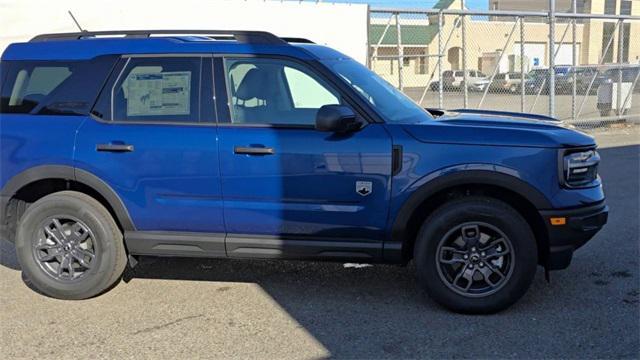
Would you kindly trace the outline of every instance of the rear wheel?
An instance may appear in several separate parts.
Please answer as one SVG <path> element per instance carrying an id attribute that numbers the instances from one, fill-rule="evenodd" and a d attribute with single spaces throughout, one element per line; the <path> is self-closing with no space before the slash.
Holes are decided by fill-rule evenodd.
<path id="1" fill-rule="evenodd" d="M 505 203 L 491 198 L 471 197 L 455 200 L 440 207 L 426 220 L 422 227 L 417 240 L 414 254 L 420 283 L 435 301 L 455 311 L 467 313 L 490 313 L 499 311 L 514 303 L 525 294 L 533 279 L 537 265 L 537 251 L 535 239 L 528 224 L 519 213 Z"/>
<path id="2" fill-rule="evenodd" d="M 83 299 L 97 295 L 106 290 L 119 279 L 126 265 L 126 256 L 121 233 L 109 212 L 102 204 L 87 195 L 71 191 L 63 191 L 46 196 L 32 204 L 25 212 L 20 221 L 16 238 L 16 250 L 23 272 L 34 287 L 46 295 L 63 299 Z"/>

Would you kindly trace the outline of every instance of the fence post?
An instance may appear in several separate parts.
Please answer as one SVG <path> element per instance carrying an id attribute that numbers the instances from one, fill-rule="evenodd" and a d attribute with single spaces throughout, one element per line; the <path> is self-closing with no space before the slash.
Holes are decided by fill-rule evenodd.
<path id="1" fill-rule="evenodd" d="M 395 13 L 396 26 L 397 36 L 397 43 L 398 65 L 398 80 L 399 90 L 403 92 L 403 73 L 402 75 L 404 57 L 402 43 L 400 19 L 399 13 Z"/>
<path id="2" fill-rule="evenodd" d="M 367 58 L 366 60 L 366 64 L 367 68 L 372 69 L 372 63 L 371 45 L 370 33 L 371 25 L 371 16 L 370 7 L 371 6 L 367 5 L 367 20 L 366 29 L 367 29 L 366 42 L 367 47 L 366 54 Z"/>
<path id="3" fill-rule="evenodd" d="M 520 22 L 520 53 L 521 81 L 520 88 L 521 92 L 520 97 L 520 106 L 521 112 L 525 112 L 525 80 L 524 58 L 525 54 L 524 45 L 525 47 L 524 24 L 524 17 L 519 17 L 518 19 Z"/>
<path id="4" fill-rule="evenodd" d="M 574 122 L 576 119 L 576 109 L 577 75 L 576 71 L 577 61 L 576 46 L 577 42 L 576 33 L 576 23 L 577 19 L 575 16 L 572 20 L 572 65 L 573 69 L 572 76 L 572 103 L 571 118 Z M 572 0 L 572 13 L 575 15 L 577 12 L 577 0 Z"/>
<path id="5" fill-rule="evenodd" d="M 618 56 L 617 54 L 619 67 L 618 74 L 618 83 L 616 101 L 616 115 L 621 115 L 624 110 L 621 108 L 622 104 L 622 77 L 623 51 L 624 41 L 623 37 L 624 29 L 624 21 L 621 21 L 620 25 L 618 29 Z"/>
<path id="6" fill-rule="evenodd" d="M 443 78 L 442 79 L 443 73 L 442 67 L 443 59 L 443 45 L 442 41 L 443 21 L 443 13 L 441 9 L 438 14 L 438 61 L 439 83 L 439 92 L 438 107 L 443 109 L 443 93 L 444 89 Z"/>
<path id="7" fill-rule="evenodd" d="M 556 22 L 555 15 L 555 0 L 549 0 L 549 75 L 549 92 L 548 90 L 549 98 L 549 116 L 554 117 L 555 113 L 555 26 Z"/>
<path id="8" fill-rule="evenodd" d="M 466 15 L 463 14 L 461 17 L 462 22 L 461 26 L 462 44 L 462 52 L 463 56 L 462 60 L 463 80 L 464 85 L 463 92 L 463 108 L 468 108 L 468 101 L 467 70 L 466 57 L 467 53 L 466 38 Z M 461 9 L 465 11 L 465 1 L 461 0 Z"/>

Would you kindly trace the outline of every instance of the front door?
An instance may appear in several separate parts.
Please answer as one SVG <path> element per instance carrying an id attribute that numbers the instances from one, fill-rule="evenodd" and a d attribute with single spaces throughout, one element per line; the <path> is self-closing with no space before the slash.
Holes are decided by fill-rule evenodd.
<path id="1" fill-rule="evenodd" d="M 367 124 L 357 132 L 341 134 L 317 131 L 314 127 L 317 110 L 325 104 L 348 104 L 347 100 L 325 79 L 306 65 L 291 60 L 257 57 L 227 58 L 219 62 L 217 71 L 226 81 L 226 96 L 218 96 L 219 148 L 225 223 L 227 232 L 226 246 L 228 257 L 358 257 L 369 258 L 380 256 L 388 210 L 392 145 L 390 137 L 381 124 Z"/>

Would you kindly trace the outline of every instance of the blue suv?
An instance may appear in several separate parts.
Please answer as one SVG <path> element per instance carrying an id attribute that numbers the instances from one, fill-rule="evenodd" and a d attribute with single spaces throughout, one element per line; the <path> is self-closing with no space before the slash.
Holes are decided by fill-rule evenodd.
<path id="1" fill-rule="evenodd" d="M 88 32 L 40 35 L 28 42 L 9 45 L 1 59 L 1 222 L 3 238 L 15 242 L 20 267 L 33 286 L 46 295 L 64 299 L 82 299 L 98 295 L 118 283 L 127 265 L 134 266 L 139 255 L 226 258 L 270 258 L 406 264 L 414 260 L 420 285 L 439 303 L 458 312 L 485 313 L 502 310 L 517 301 L 529 287 L 539 264 L 549 271 L 568 267 L 574 251 L 588 240 L 606 223 L 608 210 L 597 170 L 599 159 L 594 139 L 545 116 L 489 111 L 423 109 L 361 64 L 336 51 L 301 39 L 280 38 L 263 31 L 167 31 Z"/>

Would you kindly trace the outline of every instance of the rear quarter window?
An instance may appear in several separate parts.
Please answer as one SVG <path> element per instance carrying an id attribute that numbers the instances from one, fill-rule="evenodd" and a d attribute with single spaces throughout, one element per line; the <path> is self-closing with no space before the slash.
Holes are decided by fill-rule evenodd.
<path id="1" fill-rule="evenodd" d="M 75 61 L 2 61 L 3 75 L 0 103 L 0 113 L 28 114 L 39 115 L 87 115 L 116 60 L 114 56 L 102 56 L 91 60 Z"/>

